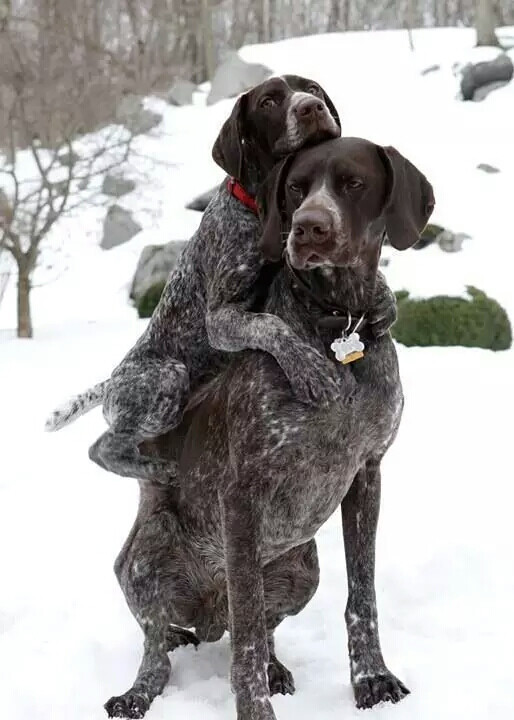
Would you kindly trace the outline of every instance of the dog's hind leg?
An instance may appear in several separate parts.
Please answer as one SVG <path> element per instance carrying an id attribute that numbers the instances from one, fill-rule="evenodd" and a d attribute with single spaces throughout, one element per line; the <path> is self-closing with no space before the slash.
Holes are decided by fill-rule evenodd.
<path id="1" fill-rule="evenodd" d="M 266 609 L 266 621 L 268 632 L 268 642 L 270 658 L 268 668 L 268 679 L 271 694 L 293 694 L 295 690 L 294 679 L 291 672 L 276 657 L 273 632 L 285 617 L 298 614 L 307 604 L 315 593 L 319 583 L 319 567 L 316 544 L 314 539 L 302 545 L 294 548 L 264 567 L 264 585 Z"/>
<path id="2" fill-rule="evenodd" d="M 375 542 L 380 502 L 380 462 L 372 461 L 359 471 L 342 503 L 342 512 L 349 593 L 345 616 L 347 627 L 352 682 L 357 706 L 361 708 L 368 708 L 382 701 L 398 702 L 410 692 L 386 667 L 380 647 L 375 590 Z"/>
<path id="3" fill-rule="evenodd" d="M 143 718 L 153 700 L 157 695 L 161 694 L 169 679 L 171 671 L 171 665 L 166 652 L 167 648 L 166 639 L 166 628 L 164 624 L 151 627 L 148 622 L 140 622 L 145 634 L 144 653 L 137 677 L 132 688 L 121 696 L 112 697 L 104 706 L 109 717 L 126 718 Z"/>
<path id="4" fill-rule="evenodd" d="M 157 695 L 161 694 L 170 677 L 171 667 L 167 652 L 186 641 L 196 644 L 193 633 L 176 633 L 180 629 L 172 625 L 174 618 L 173 598 L 176 578 L 184 574 L 177 566 L 179 558 L 175 551 L 180 530 L 172 512 L 158 511 L 142 521 L 138 518 L 115 564 L 115 572 L 131 611 L 141 627 L 145 636 L 143 656 L 135 682 L 127 692 L 111 698 L 104 706 L 109 717 L 142 718 Z M 166 493 L 162 492 L 164 505 L 166 503 Z"/>
<path id="5" fill-rule="evenodd" d="M 187 368 L 182 362 L 172 359 L 150 359 L 143 356 L 122 363 L 113 373 L 104 402 L 104 414 L 111 427 L 90 447 L 89 457 L 102 468 L 122 476 L 165 483 L 177 476 L 177 466 L 175 462 L 145 455 L 140 452 L 139 445 L 146 440 L 158 437 L 179 424 L 189 397 L 189 376 Z"/>

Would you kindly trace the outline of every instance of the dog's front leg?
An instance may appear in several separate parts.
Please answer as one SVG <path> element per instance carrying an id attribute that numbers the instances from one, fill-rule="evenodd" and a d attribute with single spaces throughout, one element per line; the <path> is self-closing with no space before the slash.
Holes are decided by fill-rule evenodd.
<path id="1" fill-rule="evenodd" d="M 290 384 L 295 397 L 302 402 L 313 404 L 340 400 L 354 391 L 355 381 L 351 373 L 345 374 L 345 387 L 341 386 L 341 378 L 335 372 L 332 364 L 310 344 L 304 341 L 280 318 L 271 314 L 248 312 L 234 304 L 209 309 L 206 318 L 206 325 L 210 344 L 214 348 L 230 352 L 237 352 L 247 349 L 261 350 L 273 356 L 280 366 Z"/>
<path id="2" fill-rule="evenodd" d="M 267 638 L 261 558 L 261 525 L 262 513 L 261 506 L 247 489 L 234 488 L 230 490 L 220 498 L 222 515 L 228 592 L 232 654 L 232 689 L 236 696 L 237 720 L 275 720 L 275 715 L 271 706 L 268 679 L 269 652 Z"/>
<path id="3" fill-rule="evenodd" d="M 397 702 L 410 692 L 386 667 L 380 647 L 375 590 L 375 543 L 380 503 L 380 462 L 370 462 L 358 473 L 342 503 L 342 512 L 348 582 L 348 599 L 345 616 L 347 626 L 351 673 L 351 678 L 357 706 L 361 708 L 368 708 L 382 701 Z"/>

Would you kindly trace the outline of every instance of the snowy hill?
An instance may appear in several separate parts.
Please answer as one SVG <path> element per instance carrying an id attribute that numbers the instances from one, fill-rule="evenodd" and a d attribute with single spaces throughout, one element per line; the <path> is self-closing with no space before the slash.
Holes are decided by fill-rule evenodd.
<path id="1" fill-rule="evenodd" d="M 112 574 L 112 563 L 130 528 L 137 508 L 137 483 L 107 474 L 88 461 L 87 448 L 105 427 L 98 409 L 57 435 L 42 433 L 44 416 L 59 401 L 106 376 L 145 327 L 128 302 L 128 288 L 142 246 L 191 236 L 201 217 L 183 204 L 224 177 L 210 158 L 211 145 L 234 101 L 177 108 L 151 97 L 146 104 L 164 115 L 161 125 L 136 141 L 136 154 L 126 172 L 136 180 L 138 189 L 121 200 L 145 229 L 130 242 L 107 252 L 98 247 L 105 208 L 84 208 L 57 225 L 47 243 L 32 299 L 35 341 L 14 339 L 15 282 L 10 282 L 0 309 L 0 536 L 2 579 L 0 598 L 0 676 L 3 680 L 2 715 L 9 720 L 87 720 L 104 717 L 103 701 L 129 687 L 137 669 L 142 639 Z M 514 716 L 511 649 L 514 642 L 511 503 L 514 495 L 508 450 L 511 442 L 514 350 L 502 353 L 457 348 L 398 348 L 407 404 L 399 437 L 383 463 L 383 508 L 378 540 L 377 591 L 383 649 L 388 665 L 413 691 L 401 705 L 375 708 L 369 717 L 417 720 L 507 720 Z M 494 57 L 495 49 L 473 49 L 474 33 L 468 30 L 415 30 L 415 53 L 410 53 L 406 32 L 353 33 L 303 38 L 242 49 L 244 59 L 265 63 L 277 71 L 311 76 L 323 85 L 340 111 L 344 135 L 356 135 L 396 147 L 423 170 L 435 187 L 437 205 L 433 221 L 470 236 L 460 253 L 445 254 L 436 246 L 400 254 L 386 248 L 390 263 L 385 271 L 393 289 L 407 288 L 413 294 L 462 293 L 466 284 L 475 284 L 500 302 L 514 319 L 513 267 L 514 81 L 478 103 L 458 101 L 454 64 Z M 343 611 L 346 598 L 344 556 L 339 517 L 333 517 L 319 535 L 322 581 L 318 594 L 301 615 L 284 623 L 277 632 L 277 653 L 296 676 L 297 695 L 272 701 L 280 720 L 356 718 L 349 678 Z M 175 652 L 171 683 L 146 716 L 151 720 L 186 716 L 192 720 L 224 720 L 235 715 L 228 682 L 229 646 L 226 636 L 219 644 Z M 476 169 L 479 162 L 494 165 L 501 171 L 491 176 Z M 440 69 L 425 75 L 420 71 L 436 63 Z"/>

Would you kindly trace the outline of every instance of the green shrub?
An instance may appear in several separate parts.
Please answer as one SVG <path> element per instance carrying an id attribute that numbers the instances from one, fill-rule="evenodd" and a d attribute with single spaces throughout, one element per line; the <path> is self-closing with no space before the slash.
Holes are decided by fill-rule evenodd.
<path id="1" fill-rule="evenodd" d="M 468 299 L 456 297 L 438 296 L 426 299 L 411 299 L 407 291 L 403 290 L 396 293 L 398 305 L 398 318 L 392 329 L 393 336 L 398 342 L 408 346 L 455 346 L 476 347 L 497 350 L 509 349 L 512 342 L 512 330 L 506 311 L 494 300 L 490 298 L 483 292 L 471 286 L 467 288 Z"/>
<path id="2" fill-rule="evenodd" d="M 149 287 L 147 291 L 136 301 L 136 307 L 140 318 L 148 318 L 152 316 L 153 312 L 158 304 L 166 283 L 164 280 Z"/>

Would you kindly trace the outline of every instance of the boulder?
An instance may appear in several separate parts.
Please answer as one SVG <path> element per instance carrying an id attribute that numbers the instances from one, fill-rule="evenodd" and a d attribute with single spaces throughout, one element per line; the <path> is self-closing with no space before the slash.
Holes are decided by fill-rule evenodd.
<path id="1" fill-rule="evenodd" d="M 197 86 L 193 83 L 187 80 L 180 78 L 178 78 L 173 84 L 166 96 L 169 104 L 176 106 L 182 106 L 192 104 L 194 94 L 197 90 Z"/>
<path id="2" fill-rule="evenodd" d="M 162 115 L 144 108 L 142 98 L 133 94 L 126 94 L 120 103 L 117 110 L 117 120 L 121 123 L 131 132 L 135 135 L 147 133 L 162 122 Z"/>
<path id="3" fill-rule="evenodd" d="M 126 243 L 142 229 L 140 225 L 133 219 L 130 212 L 118 205 L 114 205 L 109 208 L 104 221 L 103 232 L 103 237 L 100 244 L 103 249 L 107 250 L 120 245 Z"/>
<path id="4" fill-rule="evenodd" d="M 479 163 L 481 164 L 477 165 L 477 169 L 490 174 L 495 174 L 500 172 L 500 170 L 494 166 L 490 165 L 486 163 Z"/>
<path id="5" fill-rule="evenodd" d="M 246 90 L 264 81 L 273 74 L 271 69 L 263 65 L 255 63 L 247 63 L 241 58 L 237 52 L 232 52 L 227 55 L 225 59 L 218 67 L 215 73 L 211 84 L 211 88 L 207 100 L 207 105 L 211 105 L 221 100 L 228 98 L 235 97 Z"/>
<path id="6" fill-rule="evenodd" d="M 107 195 L 118 198 L 134 190 L 136 186 L 135 182 L 120 175 L 106 174 L 102 184 L 102 192 Z"/>
<path id="7" fill-rule="evenodd" d="M 61 196 L 65 195 L 68 187 L 68 180 L 61 180 L 63 181 L 58 181 L 50 183 L 50 186 L 56 195 Z"/>
<path id="8" fill-rule="evenodd" d="M 482 100 L 493 90 L 511 81 L 514 74 L 514 67 L 511 59 L 507 54 L 503 53 L 491 61 L 474 64 L 469 64 L 464 67 L 462 71 L 461 84 L 461 92 L 464 100 Z M 483 88 L 481 92 L 476 92 L 481 88 Z"/>
<path id="9" fill-rule="evenodd" d="M 165 282 L 171 271 L 175 268 L 178 258 L 188 241 L 186 240 L 176 240 L 163 245 L 150 245 L 145 247 L 141 253 L 130 289 L 130 298 L 137 302 L 151 287 Z"/>
<path id="10" fill-rule="evenodd" d="M 465 239 L 469 239 L 470 236 L 464 233 L 455 233 L 447 229 L 446 229 L 437 236 L 437 241 L 440 249 L 446 252 L 459 252 L 462 248 L 463 242 Z"/>
<path id="11" fill-rule="evenodd" d="M 185 206 L 187 207 L 185 208 L 202 212 L 206 209 L 209 203 L 214 196 L 218 190 L 219 185 L 215 187 L 211 189 L 196 197 Z"/>
<path id="12" fill-rule="evenodd" d="M 412 247 L 417 250 L 423 249 L 437 240 L 438 236 L 445 231 L 443 227 L 435 224 L 429 223 L 422 232 L 420 240 Z"/>
<path id="13" fill-rule="evenodd" d="M 507 85 L 509 83 L 505 81 L 499 81 L 487 84 L 477 89 L 474 93 L 473 97 L 473 101 L 478 102 L 483 101 L 490 93 Z"/>
<path id="14" fill-rule="evenodd" d="M 81 159 L 79 155 L 73 151 L 66 150 L 58 153 L 58 160 L 60 164 L 67 167 L 71 167 L 77 163 Z"/>

